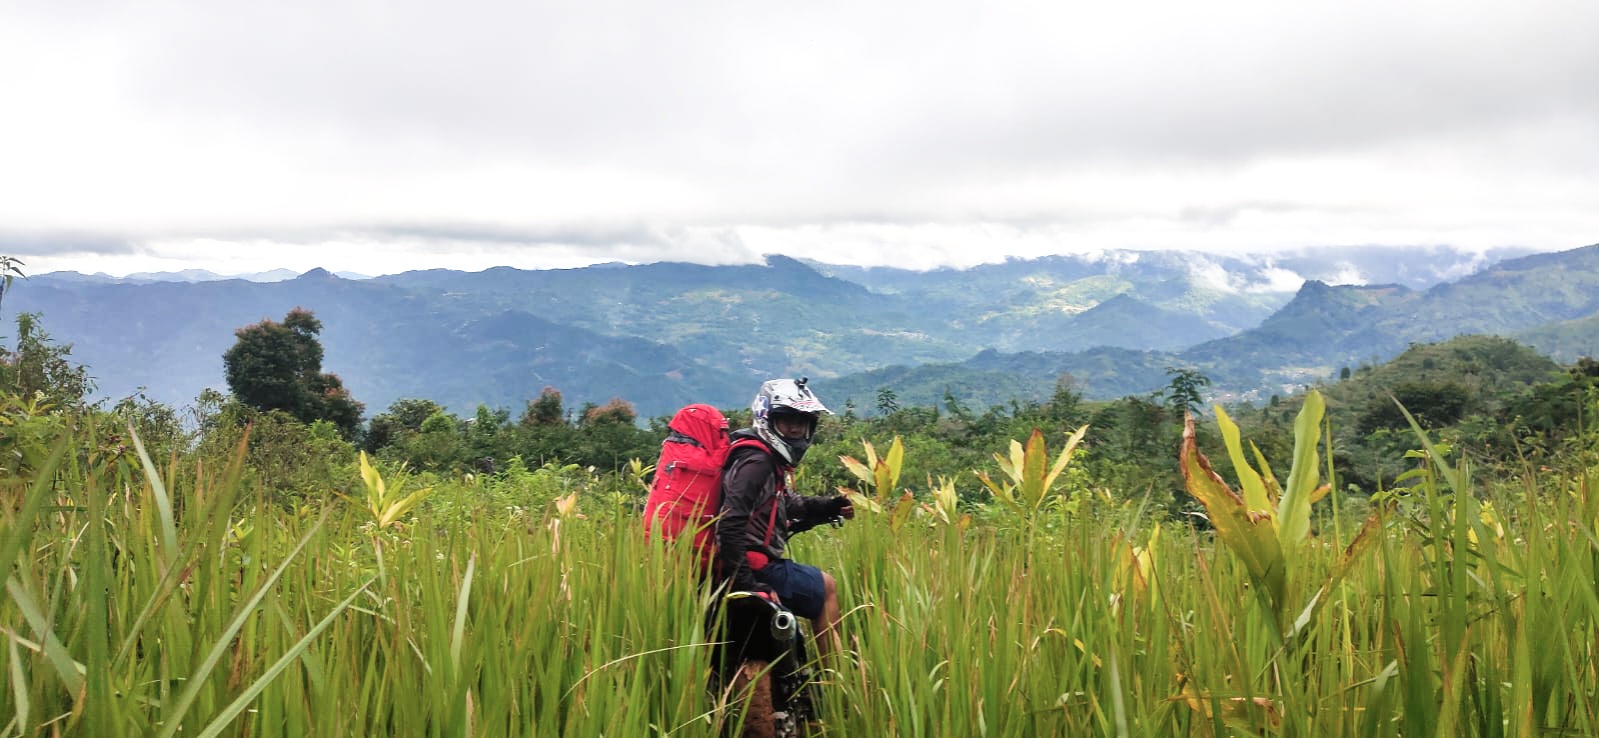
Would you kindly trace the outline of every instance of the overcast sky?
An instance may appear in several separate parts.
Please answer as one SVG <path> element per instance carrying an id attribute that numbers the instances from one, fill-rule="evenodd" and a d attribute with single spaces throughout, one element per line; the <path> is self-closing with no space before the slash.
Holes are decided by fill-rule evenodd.
<path id="1" fill-rule="evenodd" d="M 607 261 L 746 262 L 772 252 L 833 262 L 919 268 L 1110 248 L 1270 251 L 1303 246 L 1372 244 L 1567 249 L 1599 242 L 1599 3 L 1592 0 L 1082 2 L 770 2 L 756 1 L 276 2 L 4 3 L 0 18 L 0 253 L 21 257 L 29 274 L 58 269 L 113 273 L 200 268 L 227 273 L 320 266 L 377 275 L 415 268 L 564 267 Z"/>

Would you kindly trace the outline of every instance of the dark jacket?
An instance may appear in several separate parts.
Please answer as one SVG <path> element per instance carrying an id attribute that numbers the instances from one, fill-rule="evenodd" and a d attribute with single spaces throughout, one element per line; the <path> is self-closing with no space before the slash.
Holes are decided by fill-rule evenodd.
<path id="1" fill-rule="evenodd" d="M 760 576 L 753 570 L 767 561 L 783 558 L 788 537 L 826 522 L 839 513 L 842 497 L 803 497 L 792 492 L 792 469 L 765 444 L 756 447 L 734 448 L 722 470 L 721 514 L 716 528 L 721 575 L 731 581 L 733 590 L 754 590 Z M 751 429 L 743 429 L 732 434 L 732 441 L 759 438 Z"/>

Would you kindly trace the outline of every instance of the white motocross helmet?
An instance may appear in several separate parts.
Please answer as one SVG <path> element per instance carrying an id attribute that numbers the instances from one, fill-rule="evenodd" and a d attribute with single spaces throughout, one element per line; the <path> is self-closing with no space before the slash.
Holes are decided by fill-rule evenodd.
<path id="1" fill-rule="evenodd" d="M 819 416 L 831 413 L 807 386 L 807 378 L 797 379 L 775 379 L 764 382 L 752 404 L 753 427 L 758 436 L 787 461 L 790 466 L 799 464 L 814 435 Z M 774 429 L 772 418 L 786 414 L 802 416 L 808 420 L 809 427 L 803 439 L 795 440 L 785 438 Z"/>

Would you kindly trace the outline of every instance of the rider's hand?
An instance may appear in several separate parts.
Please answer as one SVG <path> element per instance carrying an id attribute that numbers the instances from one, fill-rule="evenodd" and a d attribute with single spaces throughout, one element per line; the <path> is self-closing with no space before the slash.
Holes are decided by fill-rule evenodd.
<path id="1" fill-rule="evenodd" d="M 854 517 L 854 509 L 849 499 L 844 496 L 836 496 L 830 501 L 831 505 L 831 513 L 830 517 L 834 518 L 851 519 Z"/>

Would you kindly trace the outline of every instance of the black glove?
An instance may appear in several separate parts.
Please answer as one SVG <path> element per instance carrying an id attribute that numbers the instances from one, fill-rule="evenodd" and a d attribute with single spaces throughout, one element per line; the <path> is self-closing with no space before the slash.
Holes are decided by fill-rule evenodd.
<path id="1" fill-rule="evenodd" d="M 835 496 L 828 501 L 828 513 L 830 518 L 837 518 L 842 516 L 844 508 L 851 506 L 851 503 L 847 497 L 843 496 Z"/>

